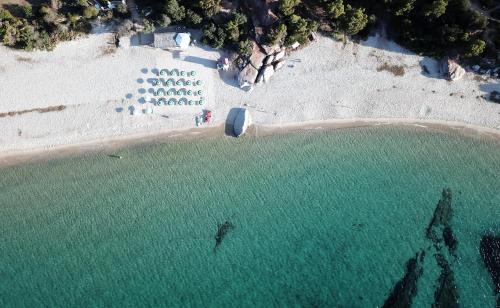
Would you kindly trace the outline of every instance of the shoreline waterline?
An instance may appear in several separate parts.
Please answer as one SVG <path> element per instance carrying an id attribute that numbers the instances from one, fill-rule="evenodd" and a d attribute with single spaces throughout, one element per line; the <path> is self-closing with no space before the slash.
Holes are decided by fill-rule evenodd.
<path id="1" fill-rule="evenodd" d="M 30 149 L 19 151 L 11 151 L 0 153 L 0 168 L 10 167 L 35 162 L 55 159 L 73 155 L 102 152 L 109 154 L 127 147 L 176 139 L 182 140 L 225 136 L 226 124 L 220 124 L 216 126 L 174 129 L 152 134 L 136 134 L 120 136 L 115 136 L 74 144 L 57 145 L 40 149 Z M 500 141 L 500 130 L 496 129 L 459 122 L 436 120 L 427 120 L 403 118 L 353 118 L 351 119 L 340 119 L 318 120 L 272 124 L 253 124 L 247 133 L 250 137 L 261 137 L 281 133 L 287 133 L 311 130 L 336 129 L 385 126 L 413 127 L 423 129 L 432 129 L 446 133 L 457 133 L 469 137 L 489 138 Z"/>

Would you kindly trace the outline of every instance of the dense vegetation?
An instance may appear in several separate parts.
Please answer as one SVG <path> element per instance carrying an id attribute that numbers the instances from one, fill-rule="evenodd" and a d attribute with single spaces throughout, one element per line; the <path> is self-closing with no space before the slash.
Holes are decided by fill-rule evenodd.
<path id="1" fill-rule="evenodd" d="M 390 36 L 405 46 L 419 53 L 436 56 L 450 55 L 465 58 L 485 56 L 499 60 L 500 40 L 500 23 L 493 17 L 497 10 L 493 10 L 500 5 L 500 0 L 479 0 L 474 7 L 469 0 L 266 0 L 226 0 L 223 5 L 220 0 L 136 0 L 140 8 L 149 12 L 144 21 L 145 31 L 152 31 L 155 27 L 176 24 L 202 29 L 204 42 L 214 47 L 232 49 L 245 56 L 250 55 L 255 40 L 258 44 L 291 46 L 294 42 L 307 43 L 312 32 L 320 31 L 337 37 L 363 35 L 376 28 L 385 28 Z M 0 38 L 5 45 L 28 49 L 51 49 L 59 40 L 67 40 L 89 30 L 89 22 L 100 13 L 85 0 L 52 0 L 50 5 L 20 7 L 17 13 L 0 10 Z M 477 9 L 492 10 L 490 20 L 479 13 Z M 119 6 L 115 13 L 124 17 L 127 7 Z M 53 2 L 59 2 L 58 8 L 54 8 Z M 113 12 L 107 12 L 107 19 Z"/>
<path id="2" fill-rule="evenodd" d="M 99 11 L 85 0 L 53 0 L 39 6 L 30 6 L 32 5 L 21 6 L 11 5 L 8 10 L 0 8 L 0 40 L 4 45 L 24 49 L 30 51 L 35 49 L 52 50 L 59 41 L 64 41 L 73 39 L 83 33 L 88 33 L 91 29 L 90 21 L 98 16 Z M 127 11 L 125 6 L 119 6 L 116 13 L 125 16 Z M 112 17 L 112 12 L 108 12 L 107 18 Z"/>
<path id="3" fill-rule="evenodd" d="M 250 40 L 255 40 L 262 44 L 283 44 L 288 46 L 295 42 L 306 43 L 311 33 L 317 30 L 337 36 L 341 35 L 364 35 L 374 28 L 383 26 L 392 37 L 405 46 L 419 53 L 436 56 L 450 55 L 465 58 L 487 55 L 497 59 L 500 48 L 500 23 L 488 19 L 472 8 L 470 0 L 283 0 L 267 1 L 267 6 L 272 12 L 272 23 L 261 25 L 254 24 L 254 20 L 259 20 L 258 0 L 238 1 L 227 1 L 231 6 L 221 12 L 221 0 L 139 0 L 145 6 L 150 6 L 153 10 L 153 18 L 157 24 L 166 25 L 173 23 L 185 24 L 192 27 L 202 27 L 204 36 L 204 42 L 218 48 L 223 47 L 236 50 L 243 54 L 248 54 L 251 47 Z M 480 0 L 479 6 L 490 8 L 500 5 L 500 0 Z"/>

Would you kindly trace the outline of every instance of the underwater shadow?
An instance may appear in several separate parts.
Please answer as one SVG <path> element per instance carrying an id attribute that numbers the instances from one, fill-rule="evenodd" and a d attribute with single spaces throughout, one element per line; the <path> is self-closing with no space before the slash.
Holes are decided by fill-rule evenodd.
<path id="1" fill-rule="evenodd" d="M 500 82 L 496 83 L 488 83 L 480 85 L 479 88 L 481 91 L 485 92 L 484 96 L 487 101 L 491 103 L 495 103 L 499 104 L 500 102 Z M 494 94 L 496 94 L 496 97 L 494 97 Z"/>

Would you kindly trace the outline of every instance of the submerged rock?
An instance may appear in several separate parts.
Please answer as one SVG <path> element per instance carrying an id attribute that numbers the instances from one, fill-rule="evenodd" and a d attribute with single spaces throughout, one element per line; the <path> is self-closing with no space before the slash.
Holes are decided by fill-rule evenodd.
<path id="1" fill-rule="evenodd" d="M 412 258 L 407 261 L 406 266 L 406 272 L 403 278 L 396 283 L 391 292 L 391 293 L 384 303 L 383 307 L 411 307 L 413 299 L 417 293 L 417 283 L 423 272 L 423 263 L 425 255 L 425 251 L 421 251 Z"/>
<path id="2" fill-rule="evenodd" d="M 495 292 L 500 295 L 500 236 L 485 235 L 481 240 L 480 245 L 480 253 L 483 260 L 490 274 L 494 284 L 495 288 Z M 497 300 L 497 306 L 500 306 L 500 297 Z"/>
<path id="3" fill-rule="evenodd" d="M 434 212 L 432 219 L 427 228 L 426 235 L 427 238 L 434 241 L 434 242 L 439 241 L 436 234 L 434 228 L 441 226 L 445 228 L 450 226 L 451 219 L 453 214 L 452 209 L 452 195 L 451 190 L 447 188 L 448 189 L 443 189 L 442 196 L 437 205 Z"/>
<path id="4" fill-rule="evenodd" d="M 458 242 L 457 241 L 455 237 L 451 228 L 452 227 L 446 226 L 443 230 L 443 237 L 445 244 L 450 252 L 450 253 L 454 255 L 457 247 Z"/>
<path id="5" fill-rule="evenodd" d="M 222 224 L 218 224 L 218 227 L 217 232 L 215 236 L 215 241 L 216 241 L 214 249 L 214 253 L 215 251 L 221 243 L 224 238 L 228 232 L 234 229 L 234 225 L 230 222 L 228 221 L 226 221 Z"/>
<path id="6" fill-rule="evenodd" d="M 435 255 L 438 264 L 441 269 L 441 273 L 438 279 L 438 285 L 436 290 L 434 296 L 435 301 L 432 307 L 441 308 L 448 308 L 459 307 L 459 296 L 456 285 L 453 272 L 448 262 L 444 256 L 440 253 Z"/>

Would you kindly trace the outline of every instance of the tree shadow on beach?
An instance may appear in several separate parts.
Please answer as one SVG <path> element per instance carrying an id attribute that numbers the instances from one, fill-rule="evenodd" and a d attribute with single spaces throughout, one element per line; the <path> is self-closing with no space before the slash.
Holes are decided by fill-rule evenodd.
<path id="1" fill-rule="evenodd" d="M 239 89 L 240 88 L 238 82 L 237 78 L 237 74 L 238 74 L 236 70 L 231 69 L 232 70 L 225 71 L 223 70 L 219 70 L 219 76 L 222 81 L 227 85 L 235 87 Z"/>
<path id="2" fill-rule="evenodd" d="M 500 82 L 496 82 L 498 83 L 488 83 L 480 85 L 479 87 L 481 91 L 485 92 L 484 96 L 485 96 L 487 101 L 491 103 L 498 103 L 492 100 L 491 97 L 491 93 L 497 91 L 495 92 L 500 92 Z"/>
<path id="3" fill-rule="evenodd" d="M 188 56 L 184 58 L 184 61 L 193 63 L 201 65 L 208 68 L 214 68 L 214 70 L 217 66 L 217 61 L 209 59 L 202 58 L 194 56 Z"/>
<path id="4" fill-rule="evenodd" d="M 419 63 L 419 64 L 422 69 L 421 74 L 426 77 L 430 78 L 439 79 L 444 79 L 444 75 L 441 72 L 439 66 L 439 62 L 435 59 L 428 57 L 424 57 Z"/>

